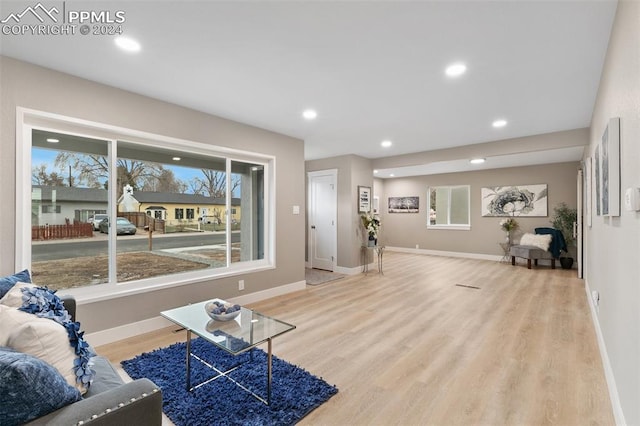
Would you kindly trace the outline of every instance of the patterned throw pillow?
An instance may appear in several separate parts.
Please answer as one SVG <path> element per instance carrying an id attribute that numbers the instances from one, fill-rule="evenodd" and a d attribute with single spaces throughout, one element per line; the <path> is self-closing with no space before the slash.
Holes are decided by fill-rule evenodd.
<path id="1" fill-rule="evenodd" d="M 61 300 L 53 291 L 31 284 L 17 283 L 0 301 L 0 344 L 4 345 L 39 358 L 56 368 L 69 384 L 79 389 L 82 393 L 86 392 L 95 375 L 92 358 L 96 355 L 83 337 L 84 332 L 80 331 L 80 323 L 72 321 Z M 8 307 L 19 309 L 6 309 Z"/>
<path id="2" fill-rule="evenodd" d="M 68 384 L 55 368 L 43 361 L 28 354 L 17 352 L 8 348 L 0 347 L 0 423 L 8 425 L 20 425 L 45 415 L 67 405 L 82 399 L 78 390 Z"/>
<path id="3" fill-rule="evenodd" d="M 26 269 L 22 271 L 17 273 L 10 276 L 2 277 L 0 279 L 0 298 L 4 297 L 4 296 L 17 282 L 31 283 L 31 279 L 29 271 Z"/>

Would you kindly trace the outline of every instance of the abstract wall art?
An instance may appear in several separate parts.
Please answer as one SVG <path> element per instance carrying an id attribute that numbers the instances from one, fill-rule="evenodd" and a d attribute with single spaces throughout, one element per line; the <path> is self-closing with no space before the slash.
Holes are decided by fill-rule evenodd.
<path id="1" fill-rule="evenodd" d="M 522 185 L 504 186 L 486 187 L 481 189 L 481 200 L 482 216 L 517 216 L 544 217 L 548 216 L 548 209 L 547 184 L 537 184 L 533 185 Z"/>

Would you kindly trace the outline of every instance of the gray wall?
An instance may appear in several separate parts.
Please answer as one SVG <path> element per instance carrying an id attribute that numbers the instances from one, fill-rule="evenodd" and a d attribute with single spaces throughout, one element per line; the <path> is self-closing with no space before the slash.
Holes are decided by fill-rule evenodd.
<path id="1" fill-rule="evenodd" d="M 600 291 L 600 300 L 598 319 L 614 376 L 624 416 L 628 425 L 640 425 L 640 278 L 640 213 L 626 211 L 623 203 L 620 217 L 610 218 L 594 216 L 592 227 L 585 230 L 587 263 L 586 279 L 590 289 Z M 610 118 L 620 117 L 621 162 L 621 181 L 622 195 L 627 187 L 640 187 L 640 3 L 636 1 L 619 1 L 591 125 L 590 145 L 588 153 L 592 155 Z"/>
<path id="2" fill-rule="evenodd" d="M 0 274 L 14 273 L 15 251 L 16 177 L 15 139 L 16 106 L 24 107 L 214 145 L 273 155 L 276 159 L 276 270 L 208 281 L 196 284 L 80 305 L 78 312 L 84 327 L 89 333 L 158 316 L 161 310 L 213 297 L 228 298 L 304 280 L 304 214 L 292 215 L 292 205 L 305 206 L 304 145 L 300 140 L 156 100 L 8 58 L 0 57 L 1 124 L 0 131 L 0 199 L 4 200 L 0 214 Z M 245 279 L 245 292 L 238 293 L 238 279 Z"/>
<path id="3" fill-rule="evenodd" d="M 482 171 L 445 174 L 383 180 L 381 197 L 382 227 L 382 238 L 384 245 L 415 249 L 417 244 L 421 249 L 495 255 L 503 255 L 499 242 L 504 242 L 505 236 L 499 225 L 501 218 L 481 216 L 481 187 L 546 183 L 548 187 L 548 213 L 552 215 L 554 206 L 561 202 L 565 202 L 572 207 L 577 207 L 576 179 L 579 162 L 537 166 L 497 169 Z M 427 187 L 442 185 L 470 185 L 471 207 L 470 213 L 471 231 L 427 229 L 426 225 L 428 208 Z M 418 196 L 420 213 L 388 213 L 388 197 Z M 534 228 L 550 226 L 550 217 L 518 217 L 521 232 L 533 232 Z"/>
<path id="4" fill-rule="evenodd" d="M 359 216 L 357 209 L 357 186 L 370 186 L 373 190 L 373 176 L 370 160 L 354 155 L 336 157 L 305 162 L 306 172 L 334 169 L 338 169 L 337 184 L 338 211 L 337 216 L 337 244 L 338 248 L 337 259 L 337 266 L 347 268 L 354 268 L 360 266 L 360 249 L 363 239 Z"/>

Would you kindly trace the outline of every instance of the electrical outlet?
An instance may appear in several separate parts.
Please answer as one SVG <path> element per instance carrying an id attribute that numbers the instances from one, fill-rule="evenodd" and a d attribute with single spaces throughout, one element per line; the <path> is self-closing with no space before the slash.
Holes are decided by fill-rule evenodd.
<path id="1" fill-rule="evenodd" d="M 244 289 L 244 280 L 239 280 L 238 287 L 239 291 L 245 290 Z"/>

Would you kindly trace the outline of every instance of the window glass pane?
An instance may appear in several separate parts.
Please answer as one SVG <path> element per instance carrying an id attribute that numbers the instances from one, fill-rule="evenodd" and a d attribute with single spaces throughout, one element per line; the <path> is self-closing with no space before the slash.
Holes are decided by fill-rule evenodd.
<path id="1" fill-rule="evenodd" d="M 224 221 L 226 181 L 225 175 L 226 159 L 175 151 L 158 147 L 144 147 L 128 142 L 118 141 L 118 216 L 129 221 L 131 226 L 122 221 L 122 227 L 118 229 L 117 246 L 117 265 L 118 283 L 197 270 L 226 267 L 227 263 L 225 226 Z"/>
<path id="2" fill-rule="evenodd" d="M 109 142 L 76 136 L 32 130 L 31 209 L 31 265 L 34 281 L 55 289 L 101 284 L 108 282 L 108 242 L 97 230 L 97 223 L 93 223 L 95 217 L 104 217 L 108 209 L 108 192 L 105 188 L 108 171 L 107 152 Z M 96 166 L 93 171 L 89 171 L 88 164 Z"/>
<path id="3" fill-rule="evenodd" d="M 264 163 L 233 161 L 194 144 L 192 153 L 184 148 L 146 141 L 102 140 L 33 129 L 32 136 L 32 178 L 31 209 L 25 209 L 24 215 L 31 215 L 32 232 L 31 268 L 37 281 L 55 289 L 106 284 L 111 285 L 195 271 L 202 271 L 226 268 L 233 262 L 253 261 L 265 258 L 265 198 Z M 46 139 L 58 139 L 55 143 Z"/>
<path id="4" fill-rule="evenodd" d="M 469 226 L 469 186 L 443 186 L 429 188 L 430 210 L 428 221 L 428 226 L 453 226 L 460 225 Z"/>
<path id="5" fill-rule="evenodd" d="M 445 225 L 449 223 L 449 188 L 445 187 L 436 188 L 436 198 L 435 203 L 436 219 L 435 223 L 438 225 Z"/>
<path id="6" fill-rule="evenodd" d="M 264 238 L 265 234 L 264 223 L 264 165 L 232 161 L 231 172 L 232 170 L 231 191 L 232 195 L 231 208 L 229 215 L 231 223 L 232 235 L 232 262 L 257 260 L 264 258 Z"/>
<path id="7" fill-rule="evenodd" d="M 469 187 L 453 187 L 451 190 L 451 209 L 450 224 L 465 225 L 469 224 Z"/>

